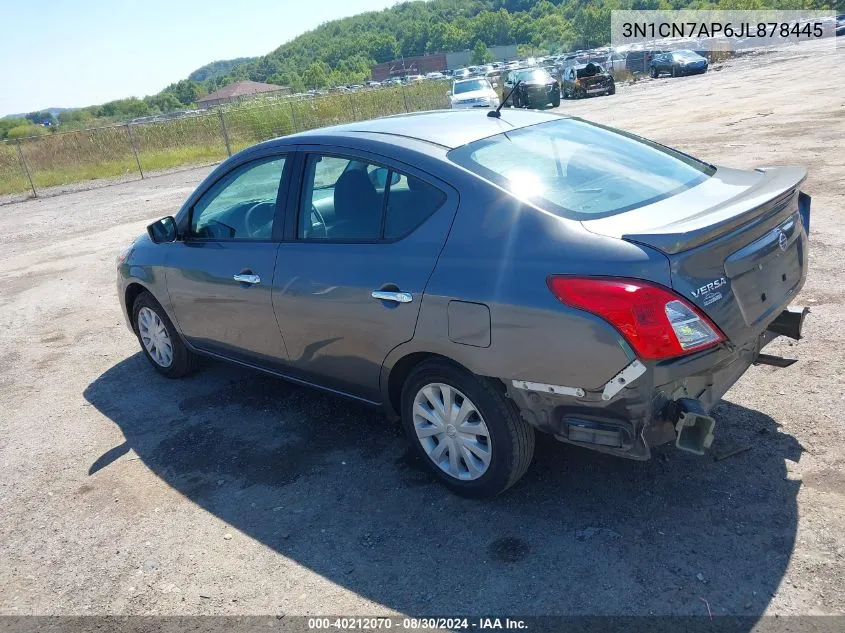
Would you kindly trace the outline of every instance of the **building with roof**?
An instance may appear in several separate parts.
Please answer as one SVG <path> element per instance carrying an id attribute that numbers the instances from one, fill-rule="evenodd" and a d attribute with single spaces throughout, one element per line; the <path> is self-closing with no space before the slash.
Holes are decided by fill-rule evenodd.
<path id="1" fill-rule="evenodd" d="M 275 96 L 279 96 L 290 94 L 290 87 L 251 81 L 239 81 L 223 87 L 197 100 L 197 105 L 201 108 L 205 108 L 217 105 L 234 102 L 255 97 L 261 95 L 273 94 Z"/>

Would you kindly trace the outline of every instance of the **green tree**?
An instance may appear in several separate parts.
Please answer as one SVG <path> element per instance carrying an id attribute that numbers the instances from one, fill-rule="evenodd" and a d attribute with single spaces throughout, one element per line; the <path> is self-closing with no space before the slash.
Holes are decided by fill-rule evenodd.
<path id="1" fill-rule="evenodd" d="M 25 115 L 25 119 L 32 123 L 32 124 L 39 125 L 43 123 L 55 124 L 56 120 L 53 114 L 48 111 L 35 111 L 37 112 L 32 112 Z"/>
<path id="2" fill-rule="evenodd" d="M 21 118 L 4 118 L 0 120 L 0 139 L 5 139 L 10 130 L 21 126 L 27 126 L 31 124 L 27 119 Z"/>
<path id="3" fill-rule="evenodd" d="M 476 42 L 476 43 L 473 49 L 471 57 L 471 63 L 475 65 L 485 64 L 493 61 L 494 56 L 485 43 L 480 40 Z"/>
<path id="4" fill-rule="evenodd" d="M 331 73 L 331 69 L 323 62 L 313 62 L 306 70 L 303 77 L 303 81 L 306 87 L 310 89 L 327 87 L 329 81 L 329 77 Z"/>
<path id="5" fill-rule="evenodd" d="M 12 128 L 7 131 L 6 138 L 11 139 L 16 139 L 42 135 L 48 133 L 48 129 L 40 125 L 31 124 L 28 120 L 27 123 Z"/>

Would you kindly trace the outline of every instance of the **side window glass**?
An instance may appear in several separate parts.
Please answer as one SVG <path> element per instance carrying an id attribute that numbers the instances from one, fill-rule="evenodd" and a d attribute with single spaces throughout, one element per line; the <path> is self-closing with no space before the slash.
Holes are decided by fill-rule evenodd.
<path id="1" fill-rule="evenodd" d="M 249 163 L 234 170 L 206 192 L 194 206 L 191 215 L 190 237 L 203 239 L 230 240 L 271 239 L 278 191 L 285 162 L 284 156 Z"/>
<path id="2" fill-rule="evenodd" d="M 387 209 L 385 221 L 384 238 L 389 239 L 400 238 L 408 234 L 418 227 L 436 211 L 445 201 L 446 195 L 435 187 L 417 178 L 392 171 L 392 182 L 388 192 Z"/>
<path id="3" fill-rule="evenodd" d="M 310 154 L 307 159 L 304 188 L 300 207 L 298 233 L 299 239 L 320 240 L 374 240 L 380 238 L 385 189 L 386 173 L 384 169 L 361 161 L 329 156 Z"/>

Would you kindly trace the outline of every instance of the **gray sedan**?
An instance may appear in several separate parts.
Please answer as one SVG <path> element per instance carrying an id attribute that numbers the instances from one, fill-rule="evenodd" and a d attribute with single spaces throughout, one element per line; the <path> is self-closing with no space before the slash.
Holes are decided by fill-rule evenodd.
<path id="1" fill-rule="evenodd" d="M 793 361 L 763 353 L 763 347 L 779 334 L 799 339 L 805 311 L 787 307 L 807 276 L 810 197 L 798 190 L 807 173 L 796 166 L 747 171 L 718 167 L 642 138 L 577 119 L 530 111 L 451 111 L 392 117 L 311 131 L 259 144 L 230 158 L 211 173 L 175 214 L 156 222 L 118 257 L 118 294 L 128 324 L 153 368 L 167 377 L 181 377 L 194 369 L 200 356 L 222 359 L 384 408 L 390 418 L 401 420 L 413 449 L 444 484 L 459 494 L 481 497 L 497 494 L 515 483 L 531 464 L 536 430 L 576 445 L 634 459 L 648 459 L 655 445 L 673 442 L 681 449 L 703 455 L 713 441 L 715 421 L 708 412 L 753 362 L 785 367 Z"/>

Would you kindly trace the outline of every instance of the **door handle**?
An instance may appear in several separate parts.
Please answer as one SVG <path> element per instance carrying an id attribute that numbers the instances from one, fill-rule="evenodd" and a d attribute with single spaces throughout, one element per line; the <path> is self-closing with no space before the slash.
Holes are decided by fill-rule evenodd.
<path id="1" fill-rule="evenodd" d="M 398 302 L 399 303 L 410 303 L 413 299 L 413 295 L 407 292 L 393 291 L 375 290 L 371 292 L 371 297 L 378 300 Z"/>
<path id="2" fill-rule="evenodd" d="M 248 274 L 240 273 L 234 275 L 233 278 L 236 282 L 244 283 L 252 285 L 260 283 L 260 277 L 255 274 Z"/>

